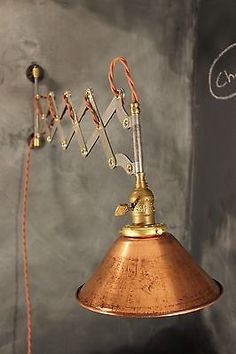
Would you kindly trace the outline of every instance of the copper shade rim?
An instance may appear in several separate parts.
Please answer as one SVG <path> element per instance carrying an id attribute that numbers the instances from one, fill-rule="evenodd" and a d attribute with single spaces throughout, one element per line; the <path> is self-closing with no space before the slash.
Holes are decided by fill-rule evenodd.
<path id="1" fill-rule="evenodd" d="M 122 317 L 148 318 L 165 317 L 175 316 L 179 315 L 186 314 L 200 310 L 205 308 L 213 304 L 220 298 L 223 293 L 223 286 L 219 282 L 214 279 L 211 279 L 215 282 L 219 289 L 219 292 L 217 296 L 212 301 L 203 303 L 195 307 L 191 307 L 186 309 L 174 312 L 160 313 L 156 312 L 144 314 L 136 313 L 122 312 L 116 311 L 116 312 L 109 309 L 107 309 L 85 305 L 81 302 L 79 298 L 79 294 L 84 285 L 83 283 L 77 290 L 76 293 L 76 298 L 79 303 L 82 307 L 86 309 L 100 314 L 113 316 Z"/>

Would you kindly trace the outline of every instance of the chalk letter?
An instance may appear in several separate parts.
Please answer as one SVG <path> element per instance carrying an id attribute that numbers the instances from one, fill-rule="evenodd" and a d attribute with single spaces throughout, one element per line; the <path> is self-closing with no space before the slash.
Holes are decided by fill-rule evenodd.
<path id="1" fill-rule="evenodd" d="M 225 81 L 222 83 L 219 82 L 221 77 L 223 73 L 221 72 L 220 72 L 217 77 L 216 82 L 216 86 L 219 88 L 224 87 L 227 83 L 227 81 Z"/>
<path id="2" fill-rule="evenodd" d="M 235 75 L 231 73 L 229 75 L 225 69 L 224 71 L 225 75 L 227 78 L 229 84 L 231 81 L 231 79 L 235 79 Z"/>

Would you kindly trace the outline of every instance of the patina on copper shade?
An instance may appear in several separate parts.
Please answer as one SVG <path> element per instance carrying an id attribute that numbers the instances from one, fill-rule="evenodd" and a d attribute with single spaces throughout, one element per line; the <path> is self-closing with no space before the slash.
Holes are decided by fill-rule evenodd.
<path id="1" fill-rule="evenodd" d="M 154 217 L 154 198 L 152 193 L 148 188 L 143 175 L 136 177 L 136 186 L 130 198 L 130 210 L 133 223 L 122 228 L 119 237 L 108 252 L 101 264 L 97 268 L 89 280 L 77 290 L 77 298 L 82 306 L 93 311 L 111 315 L 137 317 L 158 317 L 182 314 L 201 309 L 215 302 L 220 296 L 222 292 L 222 286 L 208 275 L 193 259 L 190 255 L 172 235 L 166 231 L 165 224 L 155 224 Z M 126 209 L 123 204 L 118 209 Z"/>

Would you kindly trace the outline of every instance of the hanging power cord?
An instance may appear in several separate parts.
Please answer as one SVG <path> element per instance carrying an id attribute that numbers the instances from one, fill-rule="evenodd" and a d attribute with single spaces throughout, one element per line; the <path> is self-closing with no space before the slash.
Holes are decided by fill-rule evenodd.
<path id="1" fill-rule="evenodd" d="M 28 264 L 27 245 L 26 232 L 27 210 L 27 201 L 29 184 L 30 166 L 31 155 L 33 143 L 33 140 L 31 139 L 26 153 L 24 165 L 24 180 L 23 184 L 22 205 L 22 251 L 23 255 L 24 273 L 24 278 L 25 300 L 26 310 L 27 332 L 27 354 L 32 354 L 32 312 L 31 301 L 29 281 L 29 268 Z"/>

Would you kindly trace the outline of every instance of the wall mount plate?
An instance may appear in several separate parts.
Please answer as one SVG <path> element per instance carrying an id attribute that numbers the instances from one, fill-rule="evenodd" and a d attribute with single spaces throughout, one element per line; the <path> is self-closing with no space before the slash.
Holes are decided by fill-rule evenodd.
<path id="1" fill-rule="evenodd" d="M 33 70 L 33 69 L 36 65 L 39 70 L 39 74 L 38 81 L 41 81 L 43 79 L 44 75 L 44 71 L 42 67 L 36 63 L 32 63 L 26 70 L 26 76 L 30 81 L 34 83 Z"/>

